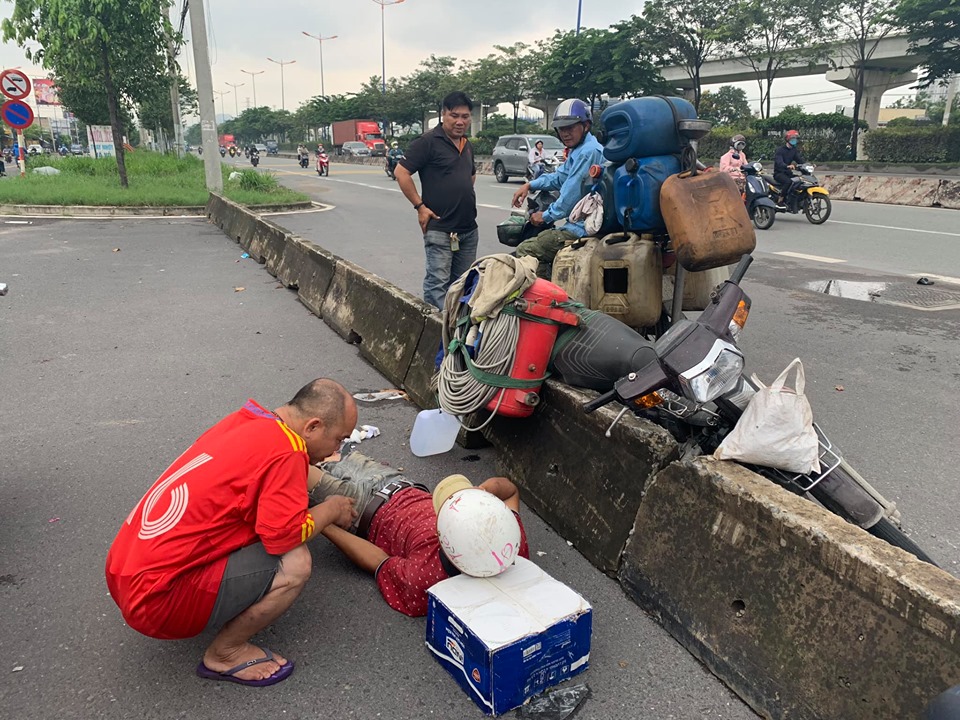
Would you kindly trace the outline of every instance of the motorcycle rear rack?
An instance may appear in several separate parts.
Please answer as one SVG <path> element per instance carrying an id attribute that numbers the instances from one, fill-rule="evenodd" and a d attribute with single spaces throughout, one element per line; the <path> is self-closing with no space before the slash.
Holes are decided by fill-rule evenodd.
<path id="1" fill-rule="evenodd" d="M 808 474 L 795 474 L 774 468 L 765 468 L 778 477 L 785 483 L 794 485 L 803 493 L 809 492 L 841 464 L 842 458 L 839 453 L 817 424 L 812 423 L 818 438 L 820 471 Z"/>

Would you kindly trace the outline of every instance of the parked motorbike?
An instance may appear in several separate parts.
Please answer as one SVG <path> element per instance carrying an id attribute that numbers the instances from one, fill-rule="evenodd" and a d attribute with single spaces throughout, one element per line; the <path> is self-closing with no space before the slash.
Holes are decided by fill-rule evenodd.
<path id="1" fill-rule="evenodd" d="M 395 180 L 395 170 L 397 163 L 405 157 L 402 153 L 394 157 L 387 156 L 385 164 L 385 173 L 391 180 Z"/>
<path id="2" fill-rule="evenodd" d="M 316 159 L 316 169 L 319 176 L 329 176 L 329 155 L 325 152 L 318 152 Z"/>
<path id="3" fill-rule="evenodd" d="M 766 230 L 774 224 L 776 216 L 776 204 L 770 197 L 770 187 L 762 175 L 763 166 L 759 161 L 741 166 L 741 172 L 745 175 L 744 200 L 747 211 L 757 229 Z"/>
<path id="4" fill-rule="evenodd" d="M 526 181 L 532 180 L 541 175 L 555 172 L 562 162 L 562 158 L 555 155 L 552 155 L 543 157 L 540 163 L 541 167 L 539 173 L 533 164 L 528 164 L 525 176 Z"/>
<path id="5" fill-rule="evenodd" d="M 611 427 L 629 410 L 664 427 L 676 438 L 685 457 L 713 453 L 724 437 L 733 429 L 756 390 L 744 373 L 744 357 L 736 342 L 748 319 L 751 301 L 739 285 L 753 259 L 751 255 L 744 255 L 729 279 L 714 293 L 711 303 L 696 321 L 681 319 L 653 344 L 616 319 L 598 312 L 571 332 L 573 337 L 557 340 L 560 348 L 549 368 L 569 384 L 598 390 L 604 393 L 583 406 L 588 413 L 616 400 L 625 405 Z M 747 465 L 750 469 L 797 494 L 813 500 L 835 514 L 928 563 L 936 563 L 899 528 L 899 512 L 844 460 L 839 450 L 814 423 L 820 446 L 820 471 L 806 475 L 788 473 L 772 468 Z"/>
<path id="6" fill-rule="evenodd" d="M 777 207 L 777 212 L 788 212 L 792 214 L 803 213 L 811 223 L 816 225 L 823 224 L 830 216 L 832 207 L 828 192 L 813 174 L 815 166 L 811 164 L 804 164 L 794 169 L 794 175 L 800 179 L 800 183 L 795 183 L 793 192 L 788 193 L 788 197 L 783 197 L 783 205 Z M 770 176 L 764 175 L 763 179 L 769 183 L 772 197 L 775 201 L 782 196 L 786 189 L 779 187 L 776 181 Z"/>
<path id="7" fill-rule="evenodd" d="M 254 149 L 248 152 L 251 163 L 254 168 L 258 167 L 260 158 L 259 157 L 259 151 Z"/>

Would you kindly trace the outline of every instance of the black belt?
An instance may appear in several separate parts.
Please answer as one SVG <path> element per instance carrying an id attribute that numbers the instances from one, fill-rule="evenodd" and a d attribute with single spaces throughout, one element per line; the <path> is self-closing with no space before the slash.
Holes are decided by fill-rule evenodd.
<path id="1" fill-rule="evenodd" d="M 405 480 L 395 480 L 390 482 L 382 488 L 374 492 L 372 497 L 366 504 L 358 520 L 356 527 L 356 532 L 358 536 L 366 539 L 373 519 L 379 509 L 385 504 L 399 491 L 410 488 L 416 488 L 428 492 L 430 491 L 425 485 Z"/>

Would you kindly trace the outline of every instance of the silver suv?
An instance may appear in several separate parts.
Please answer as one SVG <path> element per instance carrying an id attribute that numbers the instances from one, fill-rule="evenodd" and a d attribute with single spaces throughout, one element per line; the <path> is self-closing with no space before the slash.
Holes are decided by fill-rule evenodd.
<path id="1" fill-rule="evenodd" d="M 558 138 L 552 135 L 517 134 L 501 136 L 498 140 L 492 152 L 494 173 L 498 182 L 504 183 L 512 176 L 527 177 L 529 151 L 538 141 L 542 141 L 544 145 L 543 150 L 545 156 L 556 156 L 562 162 L 564 147 Z"/>

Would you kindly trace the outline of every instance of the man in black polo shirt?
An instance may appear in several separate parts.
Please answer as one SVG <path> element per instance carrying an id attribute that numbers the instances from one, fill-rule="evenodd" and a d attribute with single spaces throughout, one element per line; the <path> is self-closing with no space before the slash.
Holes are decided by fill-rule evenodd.
<path id="1" fill-rule="evenodd" d="M 395 172 L 399 187 L 418 213 L 418 221 L 424 237 L 426 268 L 424 283 L 424 300 L 438 308 L 442 308 L 446 292 L 453 280 L 465 273 L 476 258 L 478 236 L 476 219 L 475 170 L 473 149 L 466 137 L 474 104 L 464 92 L 455 91 L 444 97 L 440 124 L 411 143 Z M 418 192 L 411 176 L 419 172 L 422 196 Z"/>

